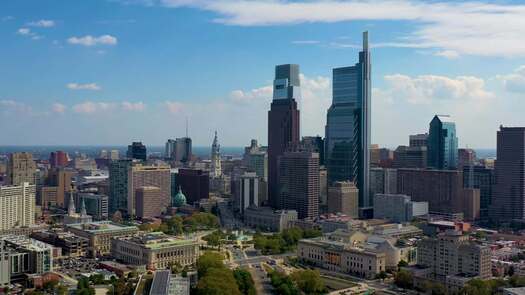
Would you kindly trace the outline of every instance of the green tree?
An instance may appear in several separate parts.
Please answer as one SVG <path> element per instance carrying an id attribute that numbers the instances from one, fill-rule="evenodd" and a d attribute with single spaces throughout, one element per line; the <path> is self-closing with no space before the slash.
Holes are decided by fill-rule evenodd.
<path id="1" fill-rule="evenodd" d="M 407 262 L 404 260 L 400 260 L 398 263 L 398 269 L 401 269 L 402 267 L 406 267 L 408 266 L 408 262 Z"/>
<path id="2" fill-rule="evenodd" d="M 326 291 L 324 283 L 321 278 L 318 270 L 311 270 L 303 270 L 297 271 L 291 274 L 292 279 L 300 290 L 306 294 L 322 294 Z"/>
<path id="3" fill-rule="evenodd" d="M 490 286 L 487 282 L 480 279 L 474 279 L 467 282 L 467 283 L 462 289 L 460 293 L 464 295 L 488 295 L 492 294 L 492 291 Z"/>
<path id="4" fill-rule="evenodd" d="M 242 269 L 238 268 L 233 271 L 233 274 L 237 284 L 240 291 L 243 295 L 256 295 L 256 291 L 253 279 L 249 271 Z"/>
<path id="5" fill-rule="evenodd" d="M 525 277 L 516 275 L 513 275 L 509 280 L 509 284 L 513 287 L 525 287 Z"/>
<path id="6" fill-rule="evenodd" d="M 199 277 L 202 277 L 206 275 L 209 269 L 214 268 L 221 269 L 225 268 L 223 262 L 224 257 L 220 254 L 221 253 L 208 251 L 202 255 L 198 258 L 197 263 L 197 269 Z"/>
<path id="7" fill-rule="evenodd" d="M 401 270 L 396 273 L 394 278 L 394 282 L 398 287 L 406 289 L 411 288 L 413 284 L 413 279 L 412 275 L 409 271 L 405 270 Z"/>
<path id="8" fill-rule="evenodd" d="M 295 285 L 290 277 L 283 273 L 277 271 L 273 271 L 269 274 L 272 286 L 276 289 L 276 294 L 287 295 L 296 295 L 300 294 L 298 289 Z"/>
<path id="9" fill-rule="evenodd" d="M 382 271 L 376 275 L 376 278 L 382 280 L 386 279 L 388 276 L 386 272 L 384 271 Z"/>
<path id="10" fill-rule="evenodd" d="M 206 273 L 199 281 L 197 285 L 196 290 L 197 295 L 241 295 L 235 279 L 231 271 L 227 269 L 223 268 L 209 268 Z"/>

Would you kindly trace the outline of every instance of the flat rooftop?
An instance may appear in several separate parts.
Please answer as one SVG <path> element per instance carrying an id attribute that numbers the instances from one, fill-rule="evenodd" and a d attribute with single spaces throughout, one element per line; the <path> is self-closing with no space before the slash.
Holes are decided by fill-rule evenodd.
<path id="1" fill-rule="evenodd" d="M 123 237 L 119 240 L 125 241 L 142 246 L 149 249 L 158 249 L 167 248 L 175 246 L 189 245 L 198 243 L 198 241 L 194 239 L 189 239 L 175 236 L 167 235 L 161 232 L 153 232 L 151 233 L 141 234 L 130 237 Z"/>
<path id="2" fill-rule="evenodd" d="M 70 224 L 66 226 L 72 228 L 92 233 L 102 233 L 115 231 L 116 232 L 123 230 L 129 230 L 133 229 L 138 230 L 137 226 L 130 226 L 116 223 L 109 221 L 102 221 L 98 222 L 82 223 Z"/>

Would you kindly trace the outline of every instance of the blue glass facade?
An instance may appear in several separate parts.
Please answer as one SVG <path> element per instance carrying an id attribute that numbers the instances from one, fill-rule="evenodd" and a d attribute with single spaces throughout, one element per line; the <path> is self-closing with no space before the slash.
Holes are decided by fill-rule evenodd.
<path id="1" fill-rule="evenodd" d="M 427 155 L 428 167 L 431 168 L 443 170 L 453 170 L 457 169 L 458 159 L 458 137 L 457 139 L 455 124 L 448 115 L 436 115 L 430 123 L 427 152 L 428 151 Z"/>
<path id="2" fill-rule="evenodd" d="M 368 35 L 366 31 L 363 35 L 363 50 L 359 54 L 359 63 L 353 66 L 333 69 L 333 102 L 327 113 L 326 138 L 326 162 L 329 183 L 336 181 L 354 181 L 359 190 L 359 207 L 370 207 L 372 203 L 369 197 L 370 143 L 370 91 L 371 87 L 370 80 L 370 53 L 368 49 Z"/>

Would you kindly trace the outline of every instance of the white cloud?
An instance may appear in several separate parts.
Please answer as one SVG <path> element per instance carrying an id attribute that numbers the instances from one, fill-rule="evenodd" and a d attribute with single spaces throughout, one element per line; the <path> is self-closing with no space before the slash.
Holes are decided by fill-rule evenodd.
<path id="1" fill-rule="evenodd" d="M 55 113 L 63 113 L 65 112 L 67 108 L 64 104 L 58 103 L 54 103 L 52 106 L 52 111 Z"/>
<path id="2" fill-rule="evenodd" d="M 47 28 L 55 26 L 55 22 L 53 20 L 49 20 L 41 19 L 43 20 L 34 21 L 27 24 L 29 26 L 38 27 Z"/>
<path id="3" fill-rule="evenodd" d="M 101 90 L 101 87 L 95 83 L 88 83 L 84 84 L 76 83 L 69 83 L 65 86 L 69 89 L 74 90 L 92 90 L 94 91 Z"/>
<path id="4" fill-rule="evenodd" d="M 249 103 L 255 100 L 262 100 L 267 102 L 271 101 L 273 93 L 273 87 L 270 85 L 250 90 L 249 91 L 237 90 L 232 91 L 230 94 L 231 99 L 236 102 Z"/>
<path id="5" fill-rule="evenodd" d="M 177 114 L 181 112 L 184 108 L 185 106 L 183 103 L 175 101 L 166 101 L 165 100 L 164 105 L 169 112 L 173 114 Z"/>
<path id="6" fill-rule="evenodd" d="M 471 76 L 459 76 L 455 78 L 450 78 L 445 76 L 431 75 L 423 75 L 415 77 L 399 74 L 385 76 L 384 79 L 388 86 L 386 90 L 379 91 L 378 94 L 384 96 L 386 100 L 395 101 L 404 100 L 414 104 L 426 104 L 431 103 L 435 100 L 441 101 L 448 100 L 460 100 L 465 99 L 482 100 L 494 97 L 494 94 L 486 89 L 484 80 L 480 78 Z"/>
<path id="7" fill-rule="evenodd" d="M 8 99 L 2 99 L 4 100 L 0 100 L 0 110 L 4 111 L 6 113 L 18 112 L 23 113 L 29 113 L 33 112 L 31 106 L 25 104 L 14 100 Z"/>
<path id="8" fill-rule="evenodd" d="M 292 44 L 303 45 L 311 45 L 318 44 L 321 42 L 317 40 L 296 40 L 291 42 Z"/>
<path id="9" fill-rule="evenodd" d="M 257 0 L 248 1 L 214 0 L 160 0 L 161 5 L 178 8 L 183 6 L 212 11 L 220 16 L 214 20 L 222 24 L 244 26 L 259 26 L 323 22 L 327 23 L 359 20 L 372 21 L 407 21 L 415 24 L 415 29 L 407 35 L 393 42 L 383 44 L 382 46 L 426 48 L 436 48 L 443 52 L 456 52 L 461 55 L 504 56 L 525 56 L 525 5 L 500 2 L 493 4 L 475 1 L 455 2 L 428 2 L 420 0 L 351 0 L 347 1 L 325 0 L 300 1 L 284 0 L 277 1 Z"/>
<path id="10" fill-rule="evenodd" d="M 79 113 L 88 114 L 104 112 L 110 110 L 114 109 L 115 105 L 114 103 L 102 102 L 95 102 L 87 101 L 82 103 L 74 105 L 72 108 L 74 112 Z"/>
<path id="11" fill-rule="evenodd" d="M 85 35 L 87 36 L 79 37 L 70 37 L 67 41 L 68 43 L 76 45 L 88 46 L 105 45 L 116 45 L 118 42 L 117 38 L 113 36 L 109 35 L 102 35 L 98 37 L 96 37 L 89 35 Z"/>
<path id="12" fill-rule="evenodd" d="M 135 102 L 137 103 L 129 102 L 126 101 L 121 103 L 122 109 L 126 111 L 143 111 L 145 108 L 145 104 L 142 102 Z"/>
<path id="13" fill-rule="evenodd" d="M 498 75 L 496 78 L 502 82 L 505 89 L 506 90 L 510 92 L 521 93 L 525 93 L 525 65 L 523 65 L 519 67 L 512 73 L 507 75 Z"/>
<path id="14" fill-rule="evenodd" d="M 440 56 L 449 59 L 456 59 L 460 57 L 459 53 L 453 50 L 442 50 L 444 51 L 439 51 L 433 54 L 436 56 Z"/>
<path id="15" fill-rule="evenodd" d="M 31 30 L 28 28 L 20 28 L 19 30 L 18 28 L 17 34 L 22 35 L 29 35 L 31 34 Z"/>

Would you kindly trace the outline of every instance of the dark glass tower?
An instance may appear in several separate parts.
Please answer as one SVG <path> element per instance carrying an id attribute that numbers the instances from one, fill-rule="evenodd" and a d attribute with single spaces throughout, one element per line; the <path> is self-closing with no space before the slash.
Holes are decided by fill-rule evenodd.
<path id="1" fill-rule="evenodd" d="M 333 69 L 333 102 L 327 113 L 326 138 L 326 162 L 329 184 L 338 181 L 354 181 L 359 191 L 359 208 L 367 208 L 372 205 L 369 196 L 370 150 L 370 134 L 371 129 L 370 116 L 371 99 L 370 64 L 370 55 L 368 43 L 368 32 L 363 32 L 363 49 L 359 54 L 359 62 L 353 66 Z"/>
<path id="2" fill-rule="evenodd" d="M 147 157 L 147 153 L 146 146 L 141 143 L 143 142 L 134 142 L 130 145 L 128 145 L 127 156 L 128 158 L 132 159 L 136 159 L 146 161 Z"/>
<path id="3" fill-rule="evenodd" d="M 279 208 L 281 203 L 279 200 L 279 181 L 278 177 L 279 169 L 278 159 L 285 151 L 288 146 L 298 144 L 300 140 L 299 124 L 300 116 L 296 100 L 300 98 L 300 94 L 299 65 L 290 64 L 276 66 L 275 71 L 275 77 L 273 89 L 273 100 L 271 104 L 271 108 L 268 114 L 268 189 L 270 205 L 275 208 Z"/>
<path id="4" fill-rule="evenodd" d="M 431 168 L 443 170 L 454 170 L 457 168 L 458 160 L 458 139 L 456 135 L 456 131 L 455 124 L 449 115 L 436 115 L 430 123 L 429 133 L 427 145 L 427 155 L 428 167 Z"/>

